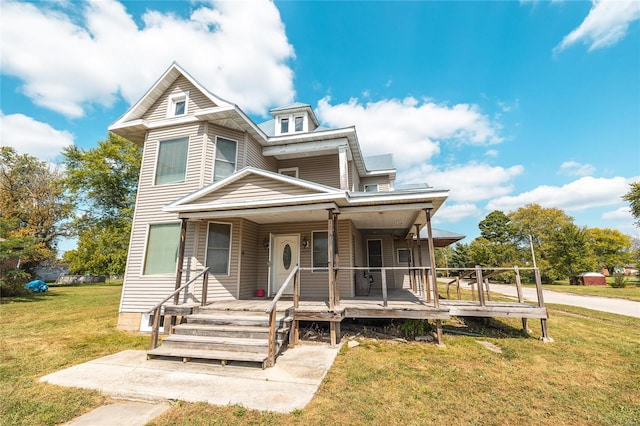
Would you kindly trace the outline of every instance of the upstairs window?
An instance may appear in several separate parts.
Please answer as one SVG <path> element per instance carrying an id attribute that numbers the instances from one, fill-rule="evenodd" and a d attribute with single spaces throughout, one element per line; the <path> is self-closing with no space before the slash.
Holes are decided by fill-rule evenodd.
<path id="1" fill-rule="evenodd" d="M 177 259 L 180 236 L 180 223 L 170 223 L 168 224 L 153 224 L 149 225 L 144 266 L 143 275 L 173 274 L 176 270 Z"/>
<path id="2" fill-rule="evenodd" d="M 282 168 L 278 170 L 278 173 L 291 177 L 298 178 L 298 167 L 293 167 L 291 168 Z"/>
<path id="3" fill-rule="evenodd" d="M 289 119 L 287 118 L 281 118 L 280 123 L 280 132 L 281 134 L 285 134 L 289 132 Z"/>
<path id="4" fill-rule="evenodd" d="M 301 132 L 303 131 L 304 117 L 300 116 L 298 116 L 294 118 L 295 130 L 295 132 Z"/>
<path id="5" fill-rule="evenodd" d="M 237 157 L 237 142 L 232 140 L 227 139 L 220 137 L 216 137 L 216 155 L 214 167 L 214 175 L 213 180 L 214 182 L 219 181 L 234 173 L 236 169 Z"/>
<path id="6" fill-rule="evenodd" d="M 188 102 L 189 92 L 185 92 L 183 93 L 177 94 L 170 96 L 168 106 L 167 117 L 173 117 L 182 116 L 187 114 L 187 108 Z"/>
<path id="7" fill-rule="evenodd" d="M 188 138 L 183 138 L 172 140 L 160 141 L 158 147 L 158 152 L 155 179 L 155 184 L 160 185 L 164 184 L 184 182 L 185 178 L 188 149 Z"/>
<path id="8" fill-rule="evenodd" d="M 364 192 L 378 192 L 378 185 L 376 184 L 371 184 L 367 185 L 364 185 Z"/>

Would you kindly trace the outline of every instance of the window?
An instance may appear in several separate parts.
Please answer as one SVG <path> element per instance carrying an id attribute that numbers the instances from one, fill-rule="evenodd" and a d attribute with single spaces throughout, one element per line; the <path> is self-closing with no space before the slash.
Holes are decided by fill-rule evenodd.
<path id="1" fill-rule="evenodd" d="M 217 223 L 210 223 L 208 230 L 206 262 L 206 266 L 210 267 L 210 273 L 218 275 L 228 275 L 229 271 L 231 240 L 231 224 Z"/>
<path id="2" fill-rule="evenodd" d="M 412 253 L 411 249 L 405 248 L 399 248 L 397 251 L 397 262 L 400 264 L 405 264 L 409 263 L 412 257 Z"/>
<path id="3" fill-rule="evenodd" d="M 145 259 L 143 275 L 170 274 L 175 273 L 176 267 L 179 242 L 180 224 L 175 223 L 169 224 L 153 224 L 149 226 Z"/>
<path id="4" fill-rule="evenodd" d="M 328 269 L 328 232 L 324 231 L 319 232 L 312 232 L 312 267 L 315 268 Z"/>
<path id="5" fill-rule="evenodd" d="M 287 118 L 281 118 L 280 123 L 280 133 L 283 134 L 288 133 L 289 131 L 289 119 Z"/>
<path id="6" fill-rule="evenodd" d="M 298 178 L 298 167 L 294 167 L 292 168 L 283 168 L 278 170 L 278 173 L 291 177 Z"/>
<path id="7" fill-rule="evenodd" d="M 143 313 L 141 320 L 140 329 L 141 332 L 151 332 L 153 327 L 154 315 L 151 313 Z M 159 321 L 159 331 L 164 333 L 164 328 L 165 316 L 161 314 Z"/>
<path id="8" fill-rule="evenodd" d="M 295 132 L 302 132 L 303 130 L 304 117 L 300 116 L 294 118 Z"/>
<path id="9" fill-rule="evenodd" d="M 155 177 L 155 184 L 159 185 L 171 183 L 184 182 L 185 178 L 188 149 L 188 138 L 183 138 L 172 140 L 160 141 L 158 147 L 158 153 Z"/>
<path id="10" fill-rule="evenodd" d="M 214 174 L 213 181 L 215 182 L 223 179 L 235 172 L 237 157 L 237 142 L 232 140 L 227 139 L 220 137 L 216 137 L 216 156 L 214 168 Z"/>
<path id="11" fill-rule="evenodd" d="M 383 267 L 382 256 L 382 240 L 367 240 L 368 258 L 368 267 Z"/>
<path id="12" fill-rule="evenodd" d="M 169 97 L 168 108 L 167 113 L 167 117 L 173 117 L 186 115 L 188 102 L 189 92 L 185 92 L 183 93 L 175 94 Z"/>
<path id="13" fill-rule="evenodd" d="M 364 185 L 364 191 L 367 192 L 378 192 L 378 185 L 376 184 L 371 184 L 369 185 Z"/>

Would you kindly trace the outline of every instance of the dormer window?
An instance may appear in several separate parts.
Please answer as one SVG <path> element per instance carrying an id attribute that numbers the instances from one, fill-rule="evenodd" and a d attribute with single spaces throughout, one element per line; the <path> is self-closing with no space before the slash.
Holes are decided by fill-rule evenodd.
<path id="1" fill-rule="evenodd" d="M 187 114 L 187 109 L 189 92 L 182 93 L 170 96 L 168 106 L 167 117 L 175 117 L 182 116 Z"/>
<path id="2" fill-rule="evenodd" d="M 289 132 L 289 119 L 287 118 L 282 118 L 280 121 L 281 126 L 280 131 L 281 134 L 285 134 Z"/>
<path id="3" fill-rule="evenodd" d="M 297 116 L 294 118 L 295 124 L 295 132 L 301 132 L 303 131 L 304 117 L 302 116 Z"/>

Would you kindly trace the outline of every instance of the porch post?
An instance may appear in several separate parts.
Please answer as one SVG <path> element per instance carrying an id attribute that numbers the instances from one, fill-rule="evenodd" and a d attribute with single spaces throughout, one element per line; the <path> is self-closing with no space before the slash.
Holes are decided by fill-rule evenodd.
<path id="1" fill-rule="evenodd" d="M 418 254 L 418 261 L 420 270 L 419 271 L 420 284 L 422 291 L 422 295 L 424 299 L 426 294 L 426 298 L 427 302 L 430 302 L 430 297 L 429 292 L 426 291 L 425 280 L 425 275 L 424 273 L 422 256 L 420 238 L 419 224 L 415 224 L 417 240 Z"/>
<path id="2" fill-rule="evenodd" d="M 428 243 L 430 262 L 430 268 L 433 284 L 434 307 L 439 308 L 439 301 L 436 266 L 435 259 L 435 250 L 431 222 L 431 208 L 425 209 L 426 217 L 426 222 L 428 234 Z M 442 335 L 442 320 L 436 320 L 436 334 L 438 345 L 443 346 Z"/>
<path id="3" fill-rule="evenodd" d="M 177 263 L 177 268 L 175 285 L 175 289 L 178 289 L 181 285 L 183 270 L 185 247 L 186 239 L 187 219 L 182 217 L 181 222 L 179 246 Z M 174 304 L 178 304 L 179 300 L 179 294 L 174 295 Z"/>
<path id="4" fill-rule="evenodd" d="M 340 294 L 338 274 L 338 270 L 340 265 L 339 256 L 338 221 L 338 217 L 339 213 L 335 211 L 332 211 L 333 216 L 334 238 L 334 268 L 333 275 L 334 297 L 334 305 L 340 305 Z"/>
<path id="5" fill-rule="evenodd" d="M 328 257 L 328 274 L 329 296 L 329 304 L 330 310 L 334 310 L 334 289 L 333 284 L 334 272 L 334 226 L 333 222 L 334 220 L 333 210 L 328 210 L 328 239 L 327 243 Z"/>
<path id="6" fill-rule="evenodd" d="M 409 233 L 410 238 L 410 242 L 408 245 L 410 249 L 410 254 L 408 264 L 408 270 L 409 276 L 410 286 L 413 292 L 417 292 L 417 285 L 413 268 L 415 265 L 414 253 L 415 251 L 414 249 L 413 234 Z"/>

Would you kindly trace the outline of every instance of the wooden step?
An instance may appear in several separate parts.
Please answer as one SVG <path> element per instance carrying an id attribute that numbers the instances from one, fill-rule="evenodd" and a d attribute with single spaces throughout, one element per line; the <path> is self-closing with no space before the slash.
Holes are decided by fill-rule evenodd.
<path id="1" fill-rule="evenodd" d="M 196 323 L 186 323 L 177 325 L 173 329 L 173 334 L 183 335 L 206 336 L 231 337 L 258 339 L 263 339 L 267 340 L 269 336 L 269 326 L 249 326 L 225 324 L 221 325 Z M 289 329 L 288 324 L 284 327 L 280 327 L 276 329 L 276 336 L 281 340 Z"/>
<path id="2" fill-rule="evenodd" d="M 177 358 L 181 358 L 184 363 L 193 359 L 197 359 L 220 360 L 223 364 L 227 361 L 234 361 L 253 362 L 260 363 L 264 368 L 264 363 L 267 358 L 267 353 L 238 352 L 219 350 L 220 351 L 189 349 L 178 349 L 162 346 L 147 352 L 148 359 L 159 356 Z"/>
<path id="3" fill-rule="evenodd" d="M 190 349 L 237 352 L 258 353 L 262 352 L 266 353 L 268 349 L 268 341 L 264 339 L 235 338 L 231 337 L 205 336 L 199 336 L 172 334 L 163 339 L 162 343 L 162 347 L 181 349 Z M 281 346 L 281 341 L 276 343 L 276 350 Z"/>
<path id="4" fill-rule="evenodd" d="M 269 318 L 267 314 L 257 314 L 257 313 L 237 315 L 226 313 L 221 313 L 217 311 L 204 313 L 202 312 L 186 317 L 187 323 L 198 324 L 232 325 L 253 326 L 269 326 Z M 285 323 L 291 321 L 291 317 L 282 315 L 276 318 L 276 326 L 283 327 Z"/>

